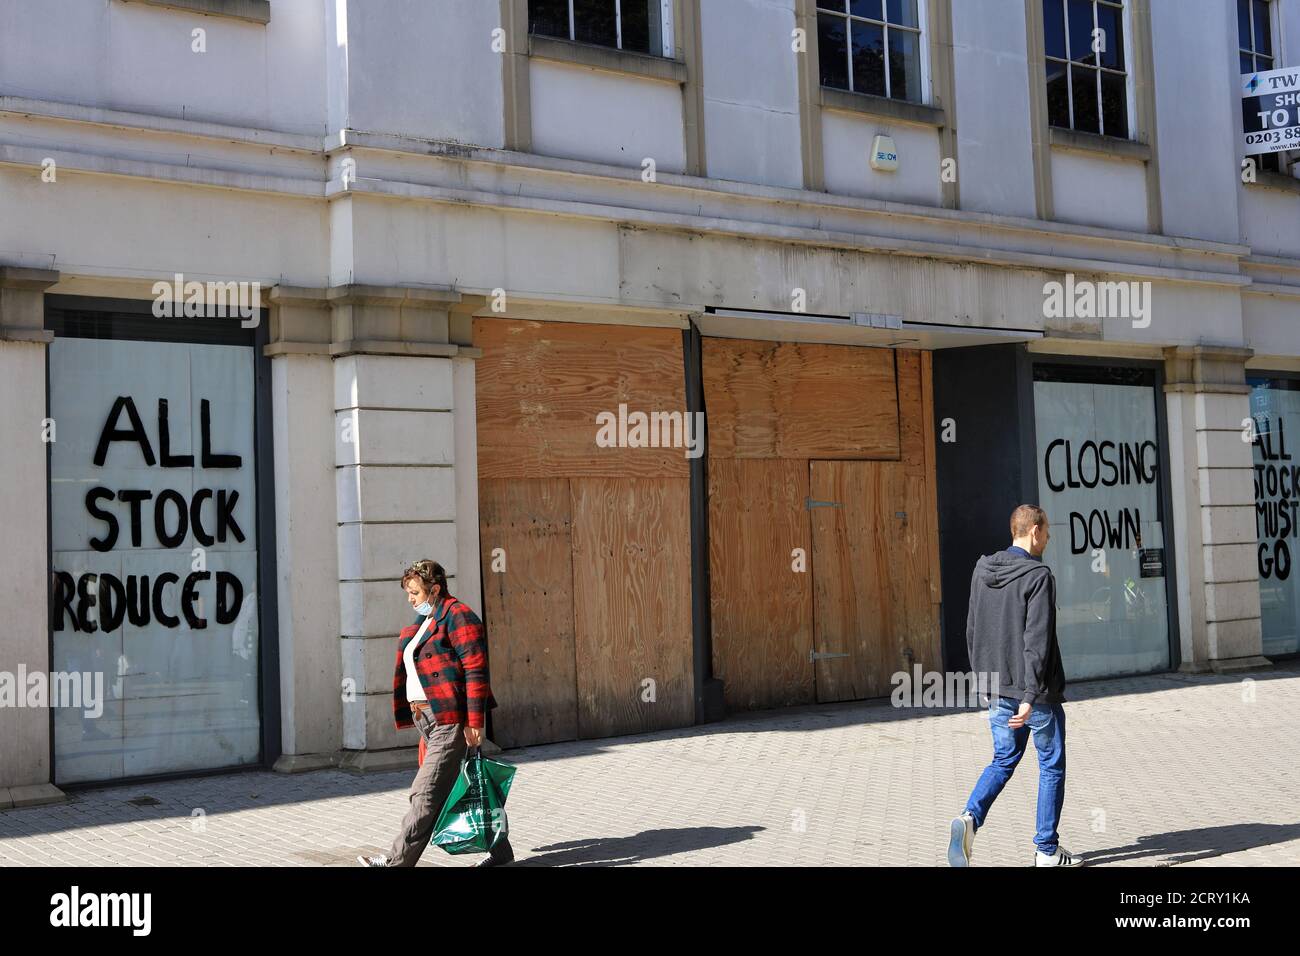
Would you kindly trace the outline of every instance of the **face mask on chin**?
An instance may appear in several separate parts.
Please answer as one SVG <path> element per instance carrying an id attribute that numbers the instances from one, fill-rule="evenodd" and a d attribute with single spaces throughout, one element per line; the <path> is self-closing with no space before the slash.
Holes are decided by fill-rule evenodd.
<path id="1" fill-rule="evenodd" d="M 427 600 L 425 602 L 416 607 L 415 611 L 419 614 L 427 617 L 433 613 L 433 607 Z"/>

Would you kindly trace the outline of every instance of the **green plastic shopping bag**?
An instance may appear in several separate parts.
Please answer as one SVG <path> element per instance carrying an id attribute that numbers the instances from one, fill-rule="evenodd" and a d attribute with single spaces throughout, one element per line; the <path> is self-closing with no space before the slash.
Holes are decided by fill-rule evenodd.
<path id="1" fill-rule="evenodd" d="M 436 822 L 431 843 L 451 854 L 488 852 L 508 837 L 508 822 L 504 805 L 517 769 L 512 765 L 482 756 L 480 748 L 471 748 L 462 763 L 458 777 Z"/>

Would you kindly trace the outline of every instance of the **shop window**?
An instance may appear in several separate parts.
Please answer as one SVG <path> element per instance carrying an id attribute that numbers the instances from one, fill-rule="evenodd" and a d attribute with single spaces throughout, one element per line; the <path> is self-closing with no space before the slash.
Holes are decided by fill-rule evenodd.
<path id="1" fill-rule="evenodd" d="M 47 296 L 47 325 L 56 335 L 49 347 L 49 415 L 58 432 L 50 447 L 50 599 L 53 671 L 102 682 L 102 697 L 90 707 L 60 707 L 53 712 L 55 783 L 89 782 L 256 764 L 261 756 L 260 579 L 256 417 L 258 406 L 255 334 L 232 319 L 196 318 L 158 319 L 134 302 L 82 307 L 78 298 Z"/>
<path id="2" fill-rule="evenodd" d="M 1066 673 L 1069 680 L 1156 671 L 1170 667 L 1168 561 L 1163 513 L 1165 468 L 1158 420 L 1155 372 L 1149 368 L 1052 365 L 1034 366 L 1034 398 L 1039 504 L 1047 512 L 1052 539 L 1044 558 L 1055 574 L 1057 586 L 1057 629 Z"/>
<path id="3" fill-rule="evenodd" d="M 1271 657 L 1300 653 L 1300 571 L 1294 566 L 1300 554 L 1300 378 L 1251 379 L 1251 404 L 1257 543 L 1263 653 Z"/>
<path id="4" fill-rule="evenodd" d="M 917 0 L 818 0 L 818 51 L 821 86 L 919 103 L 923 101 L 923 32 Z"/>
<path id="5" fill-rule="evenodd" d="M 1042 0 L 1046 79 L 1049 122 L 1053 126 L 1126 139 L 1130 137 L 1124 5 L 1118 0 Z"/>
<path id="6" fill-rule="evenodd" d="M 529 29 L 531 33 L 634 52 L 661 55 L 669 55 L 667 19 L 662 0 L 529 0 Z"/>

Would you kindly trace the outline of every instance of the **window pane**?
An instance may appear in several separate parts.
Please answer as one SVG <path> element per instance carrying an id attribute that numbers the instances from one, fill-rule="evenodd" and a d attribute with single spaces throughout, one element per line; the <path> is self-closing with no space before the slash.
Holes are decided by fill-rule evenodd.
<path id="1" fill-rule="evenodd" d="M 1255 72 L 1251 55 L 1242 53 L 1244 54 L 1239 54 L 1240 67 L 1242 74 L 1249 74 Z"/>
<path id="2" fill-rule="evenodd" d="M 858 92 L 882 96 L 886 95 L 884 67 L 883 27 L 861 21 L 852 21 L 852 61 L 854 90 Z"/>
<path id="3" fill-rule="evenodd" d="M 1125 69 L 1122 12 L 1119 8 L 1099 4 L 1097 8 L 1097 26 L 1102 32 L 1100 36 L 1101 44 L 1099 53 L 1102 66 L 1120 70 Z"/>
<path id="4" fill-rule="evenodd" d="M 1273 70 L 1275 66 L 1274 62 L 1271 57 L 1255 56 L 1255 71 L 1260 72 L 1265 72 Z"/>
<path id="5" fill-rule="evenodd" d="M 659 0 L 621 0 L 622 49 L 662 55 L 662 41 L 658 40 Z M 651 43 L 658 43 L 657 47 Z"/>
<path id="6" fill-rule="evenodd" d="M 840 13 L 846 12 L 846 6 L 847 0 L 818 0 L 817 5 L 817 9 L 833 10 Z"/>
<path id="7" fill-rule="evenodd" d="M 1065 25 L 1064 6 L 1063 0 L 1043 0 L 1043 12 L 1046 56 L 1066 59 Z"/>
<path id="8" fill-rule="evenodd" d="M 855 16 L 867 17 L 874 20 L 883 20 L 883 0 L 850 0 L 849 7 L 851 13 Z"/>
<path id="9" fill-rule="evenodd" d="M 1257 169 L 1278 172 L 1280 171 L 1280 153 L 1269 153 L 1255 156 L 1257 163 Z"/>
<path id="10" fill-rule="evenodd" d="M 1068 0 L 1069 36 L 1070 58 L 1078 62 L 1095 63 L 1095 55 L 1092 50 L 1093 6 L 1091 0 Z"/>
<path id="11" fill-rule="evenodd" d="M 903 30 L 889 30 L 890 97 L 915 102 L 921 102 L 919 35 Z"/>
<path id="12" fill-rule="evenodd" d="M 1050 125 L 1065 128 L 1070 126 L 1068 89 L 1064 63 L 1048 61 L 1046 66 L 1048 116 Z"/>
<path id="13" fill-rule="evenodd" d="M 531 33 L 568 39 L 569 33 L 568 4 L 567 0 L 529 0 L 529 28 Z"/>
<path id="14" fill-rule="evenodd" d="M 1251 49 L 1251 33 L 1249 17 L 1251 0 L 1237 0 L 1237 12 L 1240 49 Z"/>
<path id="15" fill-rule="evenodd" d="M 1252 0 L 1254 9 L 1254 29 L 1255 37 L 1254 52 L 1268 55 L 1272 55 L 1271 30 L 1271 25 L 1269 13 L 1269 4 L 1260 0 Z"/>
<path id="16" fill-rule="evenodd" d="M 1118 74 L 1109 74 L 1103 72 L 1101 76 L 1102 94 L 1102 111 L 1105 135 L 1128 139 L 1129 133 L 1127 118 L 1127 99 L 1126 78 Z"/>
<path id="17" fill-rule="evenodd" d="M 919 27 L 917 0 L 887 0 L 886 6 L 888 19 L 890 24 L 912 27 Z"/>
<path id="18" fill-rule="evenodd" d="M 581 42 L 610 46 L 617 46 L 616 7 L 615 0 L 573 0 L 575 40 Z"/>
<path id="19" fill-rule="evenodd" d="M 849 89 L 845 27 L 847 20 L 843 17 L 824 14 L 818 14 L 818 50 L 821 85 L 845 90 Z"/>
<path id="20" fill-rule="evenodd" d="M 1086 132 L 1099 133 L 1100 129 L 1097 88 L 1096 89 L 1098 70 L 1075 66 L 1072 69 L 1072 86 L 1074 110 L 1074 129 Z"/>

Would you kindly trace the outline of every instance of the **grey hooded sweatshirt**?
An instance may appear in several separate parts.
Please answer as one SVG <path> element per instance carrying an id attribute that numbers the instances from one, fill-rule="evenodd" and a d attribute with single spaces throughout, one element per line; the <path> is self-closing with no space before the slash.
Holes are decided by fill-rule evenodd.
<path id="1" fill-rule="evenodd" d="M 972 576 L 967 628 L 967 646 L 972 669 L 977 674 L 997 675 L 999 696 L 1016 698 L 1034 705 L 1064 702 L 1065 677 L 1056 634 L 1056 595 L 1054 575 L 1039 561 L 1008 551 L 980 557 Z"/>

